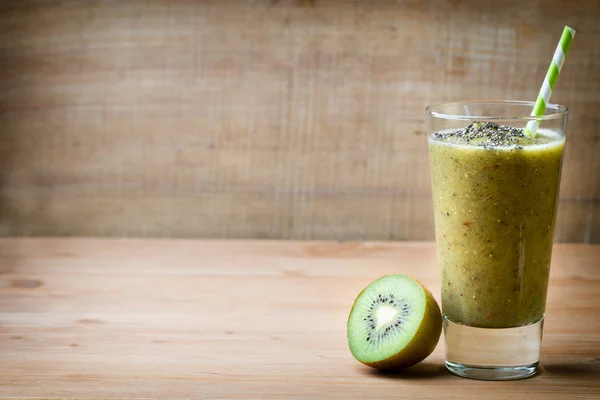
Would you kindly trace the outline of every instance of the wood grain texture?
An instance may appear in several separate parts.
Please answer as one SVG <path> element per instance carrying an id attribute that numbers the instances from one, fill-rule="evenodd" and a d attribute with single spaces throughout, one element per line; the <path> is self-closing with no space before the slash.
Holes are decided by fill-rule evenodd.
<path id="1" fill-rule="evenodd" d="M 348 312 L 355 296 L 370 281 L 386 273 L 408 273 L 420 279 L 439 298 L 439 282 L 433 243 L 363 243 L 238 241 L 34 239 L 0 239 L 0 393 L 1 397 L 88 398 L 315 399 L 353 398 L 402 399 L 509 399 L 592 399 L 600 394 L 600 310 L 597 301 L 600 295 L 600 245 L 555 245 L 542 354 L 542 372 L 530 380 L 499 383 L 471 381 L 449 375 L 443 365 L 443 343 L 421 364 L 399 375 L 381 375 L 355 361 L 347 348 L 345 332 Z"/>
<path id="2" fill-rule="evenodd" d="M 476 0 L 388 1 L 331 0 L 313 1 L 232 0 L 52 1 L 2 1 L 0 10 L 0 235 L 75 235 L 330 239 L 433 239 L 433 230 L 423 108 L 427 104 L 460 99 L 534 99 L 564 23 L 577 28 L 577 35 L 553 98 L 571 109 L 556 237 L 558 241 L 600 242 L 600 127 L 600 2 L 593 0 L 569 2 L 546 0 L 488 2 Z"/>

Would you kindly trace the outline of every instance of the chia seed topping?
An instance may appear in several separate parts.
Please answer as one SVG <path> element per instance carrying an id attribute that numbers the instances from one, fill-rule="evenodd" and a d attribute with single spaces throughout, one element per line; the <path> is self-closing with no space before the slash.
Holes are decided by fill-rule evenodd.
<path id="1" fill-rule="evenodd" d="M 433 134 L 434 139 L 451 141 L 455 143 L 459 143 L 480 146 L 485 148 L 490 147 L 511 147 L 522 148 L 521 144 L 526 140 L 523 129 L 505 126 L 490 122 L 483 122 L 477 121 L 472 123 L 463 129 L 449 131 L 437 132 Z"/>

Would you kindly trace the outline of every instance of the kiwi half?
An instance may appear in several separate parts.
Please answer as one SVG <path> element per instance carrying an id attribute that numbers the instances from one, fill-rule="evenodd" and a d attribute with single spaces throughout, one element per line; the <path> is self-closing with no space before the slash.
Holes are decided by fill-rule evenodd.
<path id="1" fill-rule="evenodd" d="M 385 276 L 371 283 L 356 298 L 348 319 L 347 329 L 348 343 L 353 356 L 363 364 L 380 369 L 392 369 L 409 367 L 423 360 L 433 352 L 439 340 L 442 327 L 442 319 L 439 306 L 429 291 L 417 281 L 405 275 L 396 274 Z"/>

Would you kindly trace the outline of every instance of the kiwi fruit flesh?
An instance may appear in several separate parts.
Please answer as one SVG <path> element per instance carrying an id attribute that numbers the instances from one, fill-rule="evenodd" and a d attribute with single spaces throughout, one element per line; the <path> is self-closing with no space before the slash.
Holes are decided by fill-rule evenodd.
<path id="1" fill-rule="evenodd" d="M 357 297 L 349 315 L 347 326 L 348 343 L 353 356 L 363 364 L 380 369 L 396 369 L 409 367 L 423 360 L 433 352 L 439 340 L 442 327 L 442 318 L 439 306 L 429 291 L 417 281 L 405 275 L 395 274 L 385 276 L 369 284 Z"/>

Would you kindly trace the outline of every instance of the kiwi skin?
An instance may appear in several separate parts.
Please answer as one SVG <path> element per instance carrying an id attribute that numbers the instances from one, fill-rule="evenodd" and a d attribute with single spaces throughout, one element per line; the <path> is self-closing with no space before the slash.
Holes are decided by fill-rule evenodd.
<path id="1" fill-rule="evenodd" d="M 417 280 L 411 277 L 414 280 L 420 285 L 425 295 L 426 301 L 425 309 L 423 318 L 412 340 L 399 352 L 383 360 L 374 362 L 358 361 L 370 367 L 383 370 L 407 368 L 416 364 L 428 357 L 433 352 L 437 345 L 441 334 L 442 326 L 442 318 L 439 306 L 430 291 L 426 288 Z"/>

